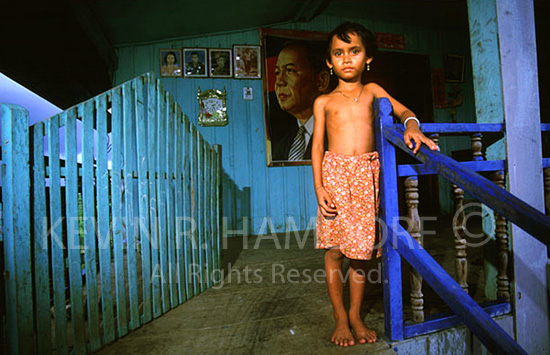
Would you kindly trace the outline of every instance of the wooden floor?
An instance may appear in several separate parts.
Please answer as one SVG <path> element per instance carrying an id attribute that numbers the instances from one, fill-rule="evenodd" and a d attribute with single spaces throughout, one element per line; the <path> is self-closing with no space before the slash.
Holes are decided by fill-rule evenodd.
<path id="1" fill-rule="evenodd" d="M 394 353 L 383 332 L 383 304 L 380 259 L 373 262 L 363 306 L 364 319 L 367 324 L 378 332 L 380 339 L 376 344 L 358 345 L 344 349 L 338 348 L 330 342 L 333 324 L 331 307 L 323 276 L 314 281 L 315 270 L 323 270 L 323 251 L 313 249 L 313 232 L 303 232 L 296 236 L 291 233 L 285 246 L 287 236 L 283 234 L 277 236 L 277 240 L 271 237 L 231 238 L 224 252 L 225 277 L 222 284 L 197 296 L 175 309 L 103 349 L 99 354 L 336 354 L 344 353 L 379 354 L 390 354 Z M 454 272 L 454 252 L 452 234 L 444 231 L 435 236 L 427 237 L 425 241 L 426 248 L 453 276 Z M 477 299 L 481 301 L 483 278 L 482 248 L 468 249 L 470 262 L 470 289 Z M 429 288 L 424 286 L 426 314 L 443 312 L 447 308 Z M 408 295 L 408 270 L 404 265 L 404 295 Z M 405 297 L 405 316 L 411 313 Z"/>

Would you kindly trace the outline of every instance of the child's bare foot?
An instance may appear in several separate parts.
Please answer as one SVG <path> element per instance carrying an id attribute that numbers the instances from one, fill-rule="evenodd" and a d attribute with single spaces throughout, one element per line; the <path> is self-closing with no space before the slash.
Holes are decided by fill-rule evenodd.
<path id="1" fill-rule="evenodd" d="M 350 323 L 353 330 L 355 334 L 357 341 L 362 344 L 368 343 L 372 343 L 376 342 L 377 338 L 376 332 L 367 327 L 363 321 L 360 317 L 350 317 Z"/>
<path id="2" fill-rule="evenodd" d="M 332 336 L 331 341 L 337 345 L 345 347 L 354 345 L 355 343 L 353 336 L 349 327 L 348 320 L 346 319 L 336 320 L 335 330 Z"/>

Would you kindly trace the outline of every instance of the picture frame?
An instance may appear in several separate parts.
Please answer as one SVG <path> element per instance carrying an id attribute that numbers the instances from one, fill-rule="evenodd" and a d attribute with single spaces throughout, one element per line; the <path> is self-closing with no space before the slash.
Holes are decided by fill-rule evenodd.
<path id="1" fill-rule="evenodd" d="M 209 71 L 209 76 L 215 78 L 233 78 L 232 49 L 209 49 L 208 53 Z"/>
<path id="2" fill-rule="evenodd" d="M 237 79 L 261 79 L 261 75 L 262 71 L 260 46 L 256 45 L 233 45 L 233 55 L 234 77 Z"/>
<path id="3" fill-rule="evenodd" d="M 197 77 L 208 77 L 208 65 L 207 48 L 183 48 L 184 69 L 183 72 L 184 77 L 188 78 Z"/>
<path id="4" fill-rule="evenodd" d="M 453 82 L 462 83 L 464 78 L 464 66 L 465 56 L 452 54 L 447 54 L 445 60 L 445 82 Z"/>
<path id="5" fill-rule="evenodd" d="M 199 108 L 198 123 L 202 126 L 226 126 L 228 122 L 226 103 L 227 95 L 225 86 L 223 92 L 215 89 L 203 91 L 202 92 L 199 86 L 197 92 L 197 97 Z"/>
<path id="6" fill-rule="evenodd" d="M 159 67 L 160 77 L 182 77 L 183 72 L 182 67 L 182 54 L 181 49 L 165 48 L 159 50 Z"/>
<path id="7" fill-rule="evenodd" d="M 263 55 L 263 89 L 265 115 L 266 159 L 268 167 L 307 165 L 311 164 L 311 137 L 313 121 L 313 98 L 322 93 L 328 92 L 330 81 L 330 74 L 325 62 L 326 44 L 328 33 L 311 31 L 300 31 L 261 28 L 260 33 Z M 317 67 L 324 68 L 316 75 L 323 75 L 325 88 L 321 88 L 316 85 L 307 86 L 316 88 L 320 90 L 313 95 L 298 94 L 302 89 L 293 85 L 277 85 L 277 72 L 284 74 L 288 69 L 291 61 L 295 71 L 313 64 L 308 60 L 297 62 L 287 60 L 291 52 L 294 52 L 294 58 L 308 58 L 315 60 Z M 306 139 L 306 146 L 301 158 L 292 157 L 290 152 L 299 128 L 298 121 L 305 126 L 309 135 Z M 306 97 L 312 101 L 305 104 L 309 106 L 309 117 L 294 117 L 291 106 L 295 95 L 299 97 Z M 293 51 L 291 47 L 300 46 L 301 50 Z M 295 106 L 303 107 L 305 103 L 299 103 Z M 279 58 L 282 62 L 279 69 Z M 304 55 L 304 51 L 311 55 Z"/>

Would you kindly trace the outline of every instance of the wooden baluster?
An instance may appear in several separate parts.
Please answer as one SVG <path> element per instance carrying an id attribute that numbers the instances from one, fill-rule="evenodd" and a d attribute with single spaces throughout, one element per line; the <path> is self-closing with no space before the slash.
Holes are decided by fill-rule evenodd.
<path id="1" fill-rule="evenodd" d="M 420 220 L 418 212 L 419 195 L 418 190 L 418 179 L 416 176 L 412 176 L 405 179 L 405 195 L 407 207 L 408 227 L 408 231 L 413 238 L 422 246 L 422 236 L 420 232 Z M 412 321 L 416 323 L 424 322 L 424 318 L 422 286 L 422 278 L 415 270 L 411 268 L 410 275 L 411 291 L 410 296 L 412 312 Z"/>
<path id="2" fill-rule="evenodd" d="M 467 274 L 468 276 L 468 266 L 466 244 L 466 239 L 464 238 L 465 230 L 465 217 L 463 205 L 464 191 L 459 187 L 453 184 L 453 191 L 455 202 L 455 215 L 453 219 L 453 228 L 455 239 L 455 262 L 457 277 L 457 282 L 468 294 Z"/>
<path id="3" fill-rule="evenodd" d="M 472 159 L 474 161 L 480 161 L 484 160 L 482 150 L 482 134 L 480 133 L 476 133 L 471 135 L 471 139 Z"/>
<path id="4" fill-rule="evenodd" d="M 510 301 L 510 284 L 508 274 L 509 248 L 508 235 L 507 220 L 496 212 L 494 213 L 495 221 L 495 236 L 497 244 L 498 260 L 497 287 L 497 298 Z M 493 177 L 492 179 L 494 183 L 502 188 L 505 188 L 505 177 L 503 171 L 498 171 L 493 173 Z"/>
<path id="5" fill-rule="evenodd" d="M 544 175 L 544 180 L 545 200 L 545 213 L 550 216 L 550 168 L 545 168 L 543 169 Z"/>

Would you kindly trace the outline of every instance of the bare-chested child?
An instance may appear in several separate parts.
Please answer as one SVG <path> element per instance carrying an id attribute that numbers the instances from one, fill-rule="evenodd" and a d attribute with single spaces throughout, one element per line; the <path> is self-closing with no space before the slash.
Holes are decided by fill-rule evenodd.
<path id="1" fill-rule="evenodd" d="M 374 54 L 375 42 L 372 33 L 359 24 L 345 23 L 336 28 L 329 36 L 327 59 L 327 64 L 331 71 L 338 79 L 338 85 L 332 92 L 318 97 L 314 104 L 314 129 L 312 147 L 312 161 L 315 189 L 319 207 L 317 223 L 317 248 L 326 249 L 325 266 L 329 296 L 333 307 L 335 322 L 335 328 L 331 341 L 340 346 L 348 346 L 357 343 L 371 343 L 377 341 L 377 334 L 365 325 L 360 313 L 366 279 L 367 261 L 372 258 L 375 246 L 379 167 L 378 154 L 375 149 L 373 102 L 376 98 L 387 97 L 391 102 L 394 115 L 406 125 L 404 139 L 406 143 L 416 153 L 423 142 L 431 149 L 438 149 L 437 145 L 422 133 L 414 113 L 392 97 L 381 87 L 375 83 L 362 84 L 361 79 L 366 66 L 368 72 Z M 343 301 L 342 261 L 344 257 L 350 258 L 350 309 L 346 311 Z M 328 151 L 324 152 L 324 137 L 326 131 L 328 139 Z M 376 256 L 380 256 L 379 248 Z"/>

